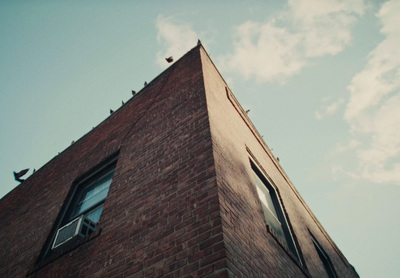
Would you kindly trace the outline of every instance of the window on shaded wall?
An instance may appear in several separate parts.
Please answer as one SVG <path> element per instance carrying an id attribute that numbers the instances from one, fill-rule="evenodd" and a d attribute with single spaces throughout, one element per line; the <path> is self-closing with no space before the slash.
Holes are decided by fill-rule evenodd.
<path id="1" fill-rule="evenodd" d="M 320 259 L 321 259 L 324 269 L 326 273 L 329 278 L 336 278 L 337 276 L 332 264 L 327 254 L 313 236 L 311 236 L 312 238 L 313 243 L 315 247 Z"/>
<path id="2" fill-rule="evenodd" d="M 268 231 L 273 234 L 276 238 L 292 252 L 300 263 L 301 261 L 287 221 L 281 204 L 280 199 L 276 190 L 266 178 L 255 164 L 252 161 L 251 164 L 253 170 L 256 189 L 263 210 L 264 216 Z"/>
<path id="3" fill-rule="evenodd" d="M 106 198 L 108 194 L 112 180 L 116 163 L 116 156 L 92 171 L 76 182 L 66 202 L 59 218 L 59 222 L 51 240 L 51 249 L 55 249 L 74 239 L 88 236 L 97 229 L 97 225 L 100 220 Z"/>

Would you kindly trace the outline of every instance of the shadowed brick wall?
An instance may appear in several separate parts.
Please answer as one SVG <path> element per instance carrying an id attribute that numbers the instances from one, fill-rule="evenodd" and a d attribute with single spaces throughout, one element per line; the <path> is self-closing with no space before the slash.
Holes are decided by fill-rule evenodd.
<path id="1" fill-rule="evenodd" d="M 328 254 L 339 277 L 357 277 L 355 272 L 308 208 L 267 146 L 250 121 L 246 113 L 237 101 L 205 51 L 202 51 L 202 60 L 214 153 L 224 238 L 227 250 L 227 263 L 230 275 L 236 277 L 326 277 L 325 271 L 311 239 L 310 231 Z M 254 176 L 249 159 L 254 161 L 276 188 L 281 198 L 282 203 L 300 253 L 300 263 L 266 228 L 262 208 L 256 192 Z M 280 115 L 270 115 L 276 118 Z"/>

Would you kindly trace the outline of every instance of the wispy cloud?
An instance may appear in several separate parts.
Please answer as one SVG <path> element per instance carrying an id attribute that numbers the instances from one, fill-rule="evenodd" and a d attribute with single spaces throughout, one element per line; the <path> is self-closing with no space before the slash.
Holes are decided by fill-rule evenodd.
<path id="1" fill-rule="evenodd" d="M 248 21 L 235 28 L 234 51 L 221 59 L 221 65 L 225 71 L 237 72 L 247 78 L 254 78 L 259 82 L 269 82 L 273 81 L 284 82 L 289 77 L 297 73 L 308 64 L 311 58 L 337 54 L 351 43 L 351 26 L 364 11 L 365 7 L 363 0 L 342 1 L 338 0 L 289 0 L 287 9 L 264 23 Z"/>
<path id="2" fill-rule="evenodd" d="M 345 47 L 349 45 L 351 41 L 351 27 L 353 23 L 357 21 L 358 17 L 364 13 L 365 5 L 362 0 L 289 0 L 289 4 L 290 10 L 287 17 L 292 21 L 293 29 L 302 36 L 303 56 L 308 57 L 315 57 L 329 55 L 334 55 L 342 51 Z"/>
<path id="3" fill-rule="evenodd" d="M 350 95 L 350 99 L 347 105 L 344 117 L 350 126 L 353 139 L 362 138 L 371 138 L 358 147 L 357 154 L 359 165 L 357 175 L 365 179 L 379 183 L 400 183 L 400 98 L 400 19 L 398 15 L 400 11 L 400 1 L 389 1 L 383 4 L 377 16 L 381 23 L 381 32 L 384 36 L 384 40 L 369 54 L 367 63 L 362 71 L 354 76 L 348 88 Z"/>
<path id="4" fill-rule="evenodd" d="M 162 67 L 166 67 L 165 58 L 172 55 L 174 57 L 174 61 L 178 59 L 185 54 L 185 53 L 196 45 L 198 37 L 197 33 L 193 30 L 189 24 L 177 21 L 174 17 L 166 17 L 160 14 L 156 21 L 156 27 L 158 31 L 157 36 L 157 40 L 160 45 L 162 49 L 157 54 L 157 63 Z"/>
<path id="5" fill-rule="evenodd" d="M 237 27 L 235 31 L 234 48 L 234 53 L 226 55 L 223 59 L 222 67 L 230 71 L 235 71 L 241 74 L 246 78 L 254 77 L 259 81 L 281 80 L 286 77 L 294 74 L 300 70 L 304 65 L 305 61 L 294 49 L 296 49 L 301 39 L 299 35 L 291 33 L 289 30 L 275 26 L 272 22 L 264 24 L 248 21 Z"/>
<path id="6" fill-rule="evenodd" d="M 357 140 L 353 139 L 351 139 L 348 143 L 344 144 L 343 143 L 339 143 L 337 144 L 335 149 L 334 152 L 337 153 L 343 152 L 355 149 L 357 147 L 361 144 L 361 142 Z"/>
<path id="7" fill-rule="evenodd" d="M 344 102 L 343 98 L 338 99 L 338 100 L 331 102 L 330 103 L 328 99 L 324 99 L 323 101 L 324 103 L 322 106 L 319 110 L 315 112 L 315 115 L 316 119 L 320 120 L 327 116 L 333 115 L 343 103 Z"/>

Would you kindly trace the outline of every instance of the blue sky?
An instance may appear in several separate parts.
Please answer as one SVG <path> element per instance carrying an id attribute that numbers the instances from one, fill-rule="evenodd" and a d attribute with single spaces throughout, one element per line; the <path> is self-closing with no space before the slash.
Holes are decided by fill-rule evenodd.
<path id="1" fill-rule="evenodd" d="M 254 1 L 241 1 L 187 1 L 3 1 L 0 5 L 0 198 L 19 184 L 13 178 L 12 171 L 27 168 L 39 168 L 107 117 L 110 109 L 117 109 L 130 98 L 132 89 L 139 90 L 168 66 L 163 58 L 172 55 L 176 60 L 194 46 L 199 38 L 244 108 L 250 110 L 250 117 L 307 203 L 333 239 L 362 277 L 400 277 L 399 251 L 400 165 L 400 1 L 326 0 Z"/>

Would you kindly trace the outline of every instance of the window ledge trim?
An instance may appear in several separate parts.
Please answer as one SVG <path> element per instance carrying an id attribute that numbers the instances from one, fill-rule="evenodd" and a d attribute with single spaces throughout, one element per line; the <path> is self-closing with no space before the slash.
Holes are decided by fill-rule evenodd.
<path id="1" fill-rule="evenodd" d="M 79 238 L 73 239 L 69 242 L 67 242 L 54 250 L 53 253 L 46 256 L 38 262 L 27 272 L 26 276 L 32 275 L 33 273 L 37 272 L 41 269 L 55 261 L 66 254 L 69 253 L 74 250 L 87 243 L 92 241 L 96 238 L 101 235 L 102 230 L 100 227 L 96 228 L 98 229 L 88 236 L 83 238 Z"/>

